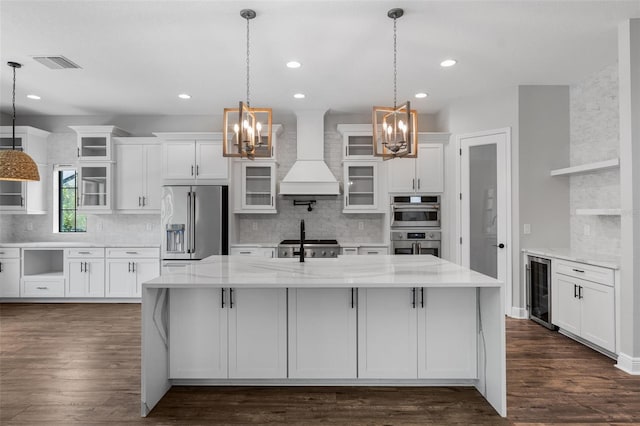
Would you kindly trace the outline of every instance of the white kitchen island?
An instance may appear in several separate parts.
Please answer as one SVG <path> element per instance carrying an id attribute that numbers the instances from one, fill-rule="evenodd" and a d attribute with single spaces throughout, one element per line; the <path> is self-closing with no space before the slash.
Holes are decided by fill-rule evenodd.
<path id="1" fill-rule="evenodd" d="M 347 256 L 334 259 L 307 259 L 304 263 L 291 259 L 238 256 L 213 256 L 199 262 L 164 269 L 161 276 L 142 285 L 142 371 L 141 412 L 145 417 L 173 385 L 296 385 L 474 386 L 502 417 L 506 416 L 506 380 L 505 333 L 503 283 L 494 279 L 433 256 Z"/>

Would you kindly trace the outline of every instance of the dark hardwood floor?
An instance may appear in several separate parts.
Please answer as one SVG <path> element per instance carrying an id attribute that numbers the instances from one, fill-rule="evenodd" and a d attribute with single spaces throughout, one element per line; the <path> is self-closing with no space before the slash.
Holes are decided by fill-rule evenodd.
<path id="1" fill-rule="evenodd" d="M 507 319 L 508 419 L 501 419 L 473 388 L 333 387 L 222 388 L 174 387 L 147 418 L 139 418 L 140 384 L 140 304 L 1 304 L 0 309 L 0 425 L 137 424 L 311 424 L 324 423 L 347 424 L 486 424 L 613 423 L 640 424 L 640 377 L 630 376 L 614 367 L 614 361 L 566 338 L 529 321 Z"/>

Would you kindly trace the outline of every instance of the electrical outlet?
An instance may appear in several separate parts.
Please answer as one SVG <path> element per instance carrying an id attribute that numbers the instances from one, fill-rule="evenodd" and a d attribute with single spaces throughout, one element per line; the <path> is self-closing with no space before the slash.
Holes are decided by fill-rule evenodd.
<path id="1" fill-rule="evenodd" d="M 252 230 L 256 231 L 258 229 L 258 225 L 256 221 L 253 221 L 252 224 Z"/>
<path id="2" fill-rule="evenodd" d="M 585 223 L 583 230 L 584 236 L 590 236 L 590 225 L 586 224 Z"/>
<path id="3" fill-rule="evenodd" d="M 527 235 L 531 233 L 531 224 L 524 224 L 523 231 L 524 234 Z"/>
<path id="4" fill-rule="evenodd" d="M 153 226 L 152 223 L 146 223 L 146 229 L 147 231 L 151 231 L 153 230 Z"/>
<path id="5" fill-rule="evenodd" d="M 364 230 L 364 223 L 363 221 L 359 221 L 358 224 L 358 230 Z"/>
<path id="6" fill-rule="evenodd" d="M 26 228 L 29 231 L 33 231 L 33 224 L 32 222 L 28 222 Z"/>
<path id="7" fill-rule="evenodd" d="M 103 227 L 103 225 L 102 221 L 98 221 L 96 224 L 96 230 L 98 231 L 102 231 Z"/>

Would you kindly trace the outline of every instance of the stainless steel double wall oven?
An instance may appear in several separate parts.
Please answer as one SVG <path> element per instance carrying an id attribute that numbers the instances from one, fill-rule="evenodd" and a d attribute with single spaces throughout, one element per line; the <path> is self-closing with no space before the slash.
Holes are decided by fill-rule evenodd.
<path id="1" fill-rule="evenodd" d="M 391 196 L 392 219 L 391 224 L 391 242 L 392 254 L 403 255 L 433 255 L 437 257 L 441 257 L 441 240 L 440 195 L 423 195 L 419 196 Z"/>

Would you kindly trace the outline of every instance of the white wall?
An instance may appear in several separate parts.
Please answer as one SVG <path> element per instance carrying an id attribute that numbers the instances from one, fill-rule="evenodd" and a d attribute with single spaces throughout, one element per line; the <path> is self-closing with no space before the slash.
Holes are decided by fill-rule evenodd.
<path id="1" fill-rule="evenodd" d="M 518 87 L 508 87 L 495 92 L 485 94 L 470 98 L 459 99 L 453 102 L 437 116 L 437 124 L 439 131 L 448 131 L 455 135 L 501 128 L 511 128 L 512 188 L 518 188 L 518 131 L 519 127 L 518 118 Z M 518 214 L 518 191 L 514 190 L 512 194 L 512 231 L 513 239 L 511 248 L 513 261 L 512 292 L 513 306 L 520 306 L 519 247 L 518 231 L 519 227 Z M 457 152 L 459 148 L 452 142 L 445 147 L 445 187 L 449 190 L 456 187 L 455 183 L 459 178 L 459 172 L 456 167 Z M 448 196 L 448 212 L 455 212 L 457 208 L 458 198 Z M 458 247 L 459 243 L 455 240 L 455 232 L 451 232 L 449 241 L 450 247 Z M 452 256 L 451 260 L 460 261 L 460 259 Z"/>

